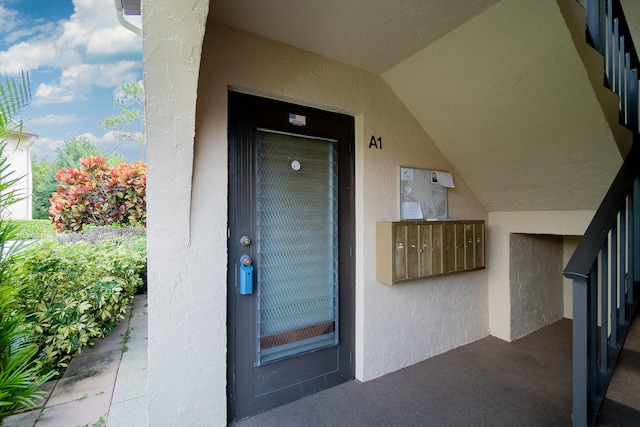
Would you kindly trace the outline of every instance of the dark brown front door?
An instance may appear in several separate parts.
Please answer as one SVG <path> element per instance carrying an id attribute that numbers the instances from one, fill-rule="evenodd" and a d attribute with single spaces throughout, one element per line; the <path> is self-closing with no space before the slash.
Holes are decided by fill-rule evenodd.
<path id="1" fill-rule="evenodd" d="M 354 195 L 353 117 L 237 93 L 229 92 L 229 262 L 228 270 L 229 314 L 229 419 L 244 418 L 349 380 L 354 377 L 353 354 L 354 314 L 353 241 Z"/>

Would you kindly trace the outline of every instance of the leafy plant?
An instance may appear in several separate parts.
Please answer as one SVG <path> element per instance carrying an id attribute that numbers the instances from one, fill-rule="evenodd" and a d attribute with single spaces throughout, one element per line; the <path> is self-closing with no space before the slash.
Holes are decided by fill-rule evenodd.
<path id="1" fill-rule="evenodd" d="M 142 236 L 118 237 L 102 240 L 92 243 L 82 240 L 75 242 L 61 242 L 54 238 L 30 244 L 14 257 L 13 271 L 9 283 L 14 285 L 24 284 L 19 298 L 26 312 L 33 313 L 27 320 L 32 326 L 38 338 L 37 342 L 39 347 L 38 365 L 43 369 L 63 369 L 75 353 L 99 338 L 114 327 L 117 321 L 123 318 L 137 289 L 143 285 L 146 272 L 146 236 Z"/>
<path id="2" fill-rule="evenodd" d="M 56 175 L 56 179 L 59 183 L 58 188 L 51 198 L 50 217 L 57 230 L 74 232 L 81 231 L 84 225 L 144 225 L 146 221 L 146 165 L 140 161 L 133 164 L 121 163 L 115 168 L 110 168 L 102 157 L 97 156 L 81 159 L 82 169 L 69 168 L 59 170 Z"/>
<path id="3" fill-rule="evenodd" d="M 27 240 L 41 238 L 47 236 L 55 235 L 55 231 L 53 226 L 49 220 L 11 220 L 7 222 L 15 224 L 15 227 L 13 239 L 18 240 Z"/>
<path id="4" fill-rule="evenodd" d="M 122 155 L 116 150 L 109 154 L 102 150 L 87 137 L 80 136 L 66 139 L 63 146 L 56 149 L 56 157 L 51 161 L 34 159 L 32 163 L 33 190 L 32 199 L 34 219 L 49 219 L 50 198 L 57 188 L 58 183 L 55 181 L 56 172 L 61 169 L 74 168 L 78 169 L 81 168 L 80 159 L 87 158 L 93 156 L 100 156 L 106 158 L 106 162 L 111 165 L 118 164 L 126 161 Z"/>
<path id="5" fill-rule="evenodd" d="M 142 83 L 138 81 L 133 80 L 123 83 L 120 87 L 119 93 L 114 99 L 114 106 L 120 109 L 120 114 L 107 118 L 99 124 L 107 130 L 113 131 L 117 138 L 126 141 L 137 142 L 141 148 L 141 158 L 145 160 L 145 143 L 146 145 L 144 130 L 145 123 L 144 114 L 144 89 Z"/>
<path id="6" fill-rule="evenodd" d="M 32 329 L 25 327 L 24 316 L 21 311 L 17 309 L 17 288 L 4 285 L 0 285 L 0 420 L 18 410 L 32 408 L 36 406 L 35 400 L 41 400 L 45 392 L 37 391 L 41 385 L 53 377 L 54 372 L 49 372 L 40 376 L 40 370 L 33 361 L 38 352 L 38 346 L 34 341 Z"/>
<path id="7" fill-rule="evenodd" d="M 12 176 L 9 163 L 4 153 L 6 137 L 8 133 L 8 126 L 12 126 L 11 132 L 16 132 L 16 126 L 10 121 L 20 109 L 30 101 L 31 97 L 28 75 L 23 74 L 21 83 L 13 79 L 5 78 L 5 82 L 0 85 L 0 155 L 0 331 L 0 420 L 16 410 L 35 407 L 34 399 L 42 398 L 37 388 L 51 377 L 53 373 L 42 374 L 33 361 L 38 351 L 32 329 L 24 323 L 25 315 L 18 298 L 22 286 L 19 282 L 8 284 L 13 260 L 12 255 L 15 246 L 4 247 L 6 242 L 16 237 L 16 223 L 6 220 L 5 209 L 20 199 L 12 187 L 20 179 Z M 21 125 L 17 124 L 17 132 L 21 132 Z"/>
<path id="8" fill-rule="evenodd" d="M 17 79 L 10 79 L 5 76 L 5 81 L 0 86 L 0 129 L 6 132 L 7 126 L 12 118 L 15 117 L 24 106 L 28 105 L 31 100 L 31 91 L 29 74 L 22 72 L 21 81 Z"/>

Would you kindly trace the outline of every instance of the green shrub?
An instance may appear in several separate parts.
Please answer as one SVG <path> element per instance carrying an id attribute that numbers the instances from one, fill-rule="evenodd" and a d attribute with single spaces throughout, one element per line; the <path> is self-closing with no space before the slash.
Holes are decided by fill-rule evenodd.
<path id="1" fill-rule="evenodd" d="M 93 243 L 82 240 L 74 242 L 62 242 L 55 238 L 46 239 L 28 246 L 15 256 L 10 282 L 16 285 L 23 284 L 20 299 L 26 313 L 33 313 L 28 319 L 38 336 L 39 356 L 38 364 L 41 369 L 55 369 L 64 368 L 75 353 L 99 338 L 114 327 L 117 321 L 123 318 L 138 287 L 143 286 L 146 269 L 146 236 L 112 237 Z"/>
<path id="2" fill-rule="evenodd" d="M 43 392 L 38 391 L 39 387 L 53 376 L 55 372 L 49 372 L 43 375 L 37 365 L 33 362 L 38 352 L 38 345 L 34 343 L 35 337 L 32 330 L 25 322 L 25 316 L 19 308 L 17 296 L 20 289 L 5 285 L 0 285 L 0 420 L 16 411 L 33 408 L 36 404 L 34 400 L 43 398 Z"/>
<path id="3" fill-rule="evenodd" d="M 15 234 L 13 239 L 18 240 L 25 240 L 36 239 L 48 236 L 55 235 L 55 229 L 51 221 L 47 220 L 8 220 L 15 225 Z"/>

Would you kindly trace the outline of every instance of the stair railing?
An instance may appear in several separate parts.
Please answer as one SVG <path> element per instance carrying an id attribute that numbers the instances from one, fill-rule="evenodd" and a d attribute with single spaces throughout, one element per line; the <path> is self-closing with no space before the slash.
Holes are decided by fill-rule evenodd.
<path id="1" fill-rule="evenodd" d="M 620 97 L 620 121 L 630 129 L 635 136 L 639 132 L 638 83 L 638 76 L 639 60 L 623 10 L 619 0 L 576 0 L 587 10 L 587 41 L 604 56 L 605 62 L 606 85 Z"/>
<path id="2" fill-rule="evenodd" d="M 640 298 L 640 145 L 638 133 L 638 58 L 619 0 L 576 0 L 587 9 L 587 39 L 605 58 L 606 85 L 620 96 L 620 121 L 634 133 L 634 143 L 614 181 L 562 274 L 573 281 L 573 426 L 594 425 Z"/>
<path id="3" fill-rule="evenodd" d="M 600 409 L 640 297 L 640 142 L 635 142 L 609 190 L 562 274 L 573 281 L 573 426 L 593 426 Z"/>

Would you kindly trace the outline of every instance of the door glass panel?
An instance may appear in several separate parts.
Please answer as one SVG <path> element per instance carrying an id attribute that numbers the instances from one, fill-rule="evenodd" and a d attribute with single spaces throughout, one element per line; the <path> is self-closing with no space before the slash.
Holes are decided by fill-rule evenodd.
<path id="1" fill-rule="evenodd" d="M 337 141 L 304 137 L 258 129 L 258 158 L 256 182 L 257 212 L 257 341 L 258 363 L 263 364 L 338 344 L 338 234 Z"/>

